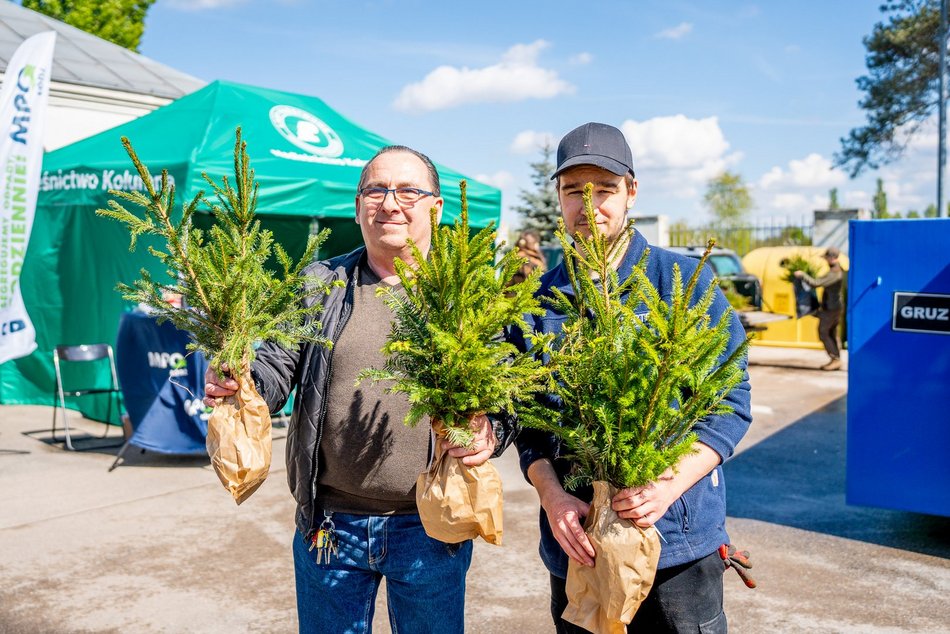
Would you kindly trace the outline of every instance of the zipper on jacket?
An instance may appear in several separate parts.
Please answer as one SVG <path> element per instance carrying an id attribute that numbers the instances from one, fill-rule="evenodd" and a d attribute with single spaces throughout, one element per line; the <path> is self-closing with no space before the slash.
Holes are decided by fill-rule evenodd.
<path id="1" fill-rule="evenodd" d="M 680 498 L 683 505 L 683 529 L 684 533 L 688 533 L 690 529 L 689 524 L 689 508 L 684 494 L 684 496 Z"/>
<path id="2" fill-rule="evenodd" d="M 327 407 L 328 388 L 332 377 L 332 360 L 335 345 L 328 350 L 327 365 L 327 372 L 323 388 L 323 400 L 319 417 L 317 421 L 317 435 L 312 456 L 311 489 L 310 501 L 312 510 L 316 509 L 317 468 L 319 447 L 322 440 L 322 433 Z M 343 328 L 349 319 L 352 308 L 353 289 L 357 282 L 356 278 L 359 274 L 359 266 L 362 259 L 361 255 L 348 282 L 345 293 L 343 309 L 339 322 L 332 337 L 331 342 L 335 344 L 338 340 Z M 311 512 L 310 524 L 308 531 L 307 540 L 311 537 L 314 530 L 315 513 Z"/>

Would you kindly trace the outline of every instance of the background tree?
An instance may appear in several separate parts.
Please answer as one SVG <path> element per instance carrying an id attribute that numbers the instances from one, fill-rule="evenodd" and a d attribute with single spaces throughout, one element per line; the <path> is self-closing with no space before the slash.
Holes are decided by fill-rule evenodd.
<path id="1" fill-rule="evenodd" d="M 889 0 L 881 6 L 881 11 L 889 15 L 889 20 L 875 25 L 870 36 L 865 38 L 867 74 L 855 80 L 865 95 L 858 104 L 866 111 L 867 124 L 851 130 L 848 136 L 841 139 L 841 151 L 835 155 L 835 165 L 849 169 L 852 178 L 868 168 L 876 168 L 899 157 L 908 141 L 938 106 L 939 44 L 940 9 L 938 0 Z"/>
<path id="2" fill-rule="evenodd" d="M 838 198 L 838 192 L 837 188 L 832 188 L 829 192 L 829 197 L 828 210 L 834 211 L 840 209 Z"/>
<path id="3" fill-rule="evenodd" d="M 551 179 L 551 175 L 555 170 L 555 166 L 552 160 L 554 149 L 547 144 L 541 148 L 542 159 L 530 164 L 532 172 L 531 178 L 534 185 L 534 190 L 530 191 L 522 189 L 520 194 L 521 204 L 514 207 L 514 211 L 518 213 L 522 218 L 521 230 L 533 229 L 540 234 L 542 246 L 552 246 L 557 244 L 555 233 L 560 212 L 555 184 Z"/>
<path id="4" fill-rule="evenodd" d="M 708 239 L 708 231 L 702 228 L 694 228 L 690 227 L 687 221 L 682 218 L 671 223 L 669 229 L 671 246 L 692 246 L 702 244 L 704 240 Z"/>
<path id="5" fill-rule="evenodd" d="M 924 218 L 933 218 L 937 217 L 937 209 L 935 204 L 931 204 L 924 210 Z M 948 209 L 950 209 L 950 205 L 948 205 Z"/>
<path id="6" fill-rule="evenodd" d="M 793 245 L 812 245 L 812 239 L 805 232 L 802 227 L 794 226 L 789 226 L 782 229 L 778 237 L 778 244 L 786 246 Z"/>
<path id="7" fill-rule="evenodd" d="M 906 218 L 911 219 L 919 218 L 921 217 L 919 213 L 915 210 L 911 210 L 906 213 Z"/>
<path id="8" fill-rule="evenodd" d="M 748 188 L 740 175 L 726 171 L 720 175 L 709 180 L 704 198 L 704 202 L 717 223 L 727 226 L 737 226 L 747 217 L 753 206 L 753 201 Z"/>
<path id="9" fill-rule="evenodd" d="M 876 192 L 873 198 L 873 216 L 876 218 L 884 218 L 888 217 L 887 206 L 887 198 L 886 193 L 883 188 L 883 181 L 879 177 L 876 182 Z"/>
<path id="10" fill-rule="evenodd" d="M 123 47 L 137 52 L 144 30 L 144 22 L 147 11 L 156 0 L 22 0 L 22 6 L 44 14 Z"/>

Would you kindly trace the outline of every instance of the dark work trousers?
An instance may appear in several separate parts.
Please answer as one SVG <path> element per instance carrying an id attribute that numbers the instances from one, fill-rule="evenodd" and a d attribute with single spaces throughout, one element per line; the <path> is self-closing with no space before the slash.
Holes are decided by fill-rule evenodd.
<path id="1" fill-rule="evenodd" d="M 654 583 L 646 599 L 641 605 L 627 629 L 628 633 L 697 633 L 726 634 L 727 623 L 723 608 L 723 577 L 724 565 L 718 551 L 708 556 L 690 563 L 658 570 Z M 588 631 L 562 619 L 561 615 L 568 604 L 564 580 L 551 574 L 551 609 L 557 634 L 581 634 Z"/>
<path id="2" fill-rule="evenodd" d="M 817 314 L 819 322 L 818 329 L 819 337 L 831 359 L 840 359 L 840 346 L 837 332 L 843 310 L 828 310 L 820 309 Z"/>

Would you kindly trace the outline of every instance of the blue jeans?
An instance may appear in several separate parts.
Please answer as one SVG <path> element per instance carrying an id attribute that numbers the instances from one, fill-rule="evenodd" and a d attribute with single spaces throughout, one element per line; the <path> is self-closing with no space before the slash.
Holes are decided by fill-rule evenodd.
<path id="1" fill-rule="evenodd" d="M 335 513 L 331 516 L 335 526 L 338 551 L 329 563 L 317 563 L 317 550 L 307 551 L 310 546 L 296 530 L 293 545 L 299 632 L 310 634 L 371 633 L 376 596 L 381 579 L 386 577 L 389 618 L 393 632 L 445 634 L 464 632 L 465 578 L 472 558 L 472 543 L 448 544 L 432 539 L 425 533 L 418 515 L 371 516 Z"/>

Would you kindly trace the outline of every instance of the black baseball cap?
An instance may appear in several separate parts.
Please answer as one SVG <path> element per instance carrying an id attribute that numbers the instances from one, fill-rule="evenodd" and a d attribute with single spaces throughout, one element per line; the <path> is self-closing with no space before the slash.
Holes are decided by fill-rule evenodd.
<path id="1" fill-rule="evenodd" d="M 602 123 L 590 122 L 576 128 L 563 137 L 558 146 L 557 153 L 557 167 L 552 180 L 569 168 L 580 165 L 591 165 L 602 168 L 619 176 L 629 174 L 634 177 L 632 152 L 623 134 L 618 128 Z"/>

